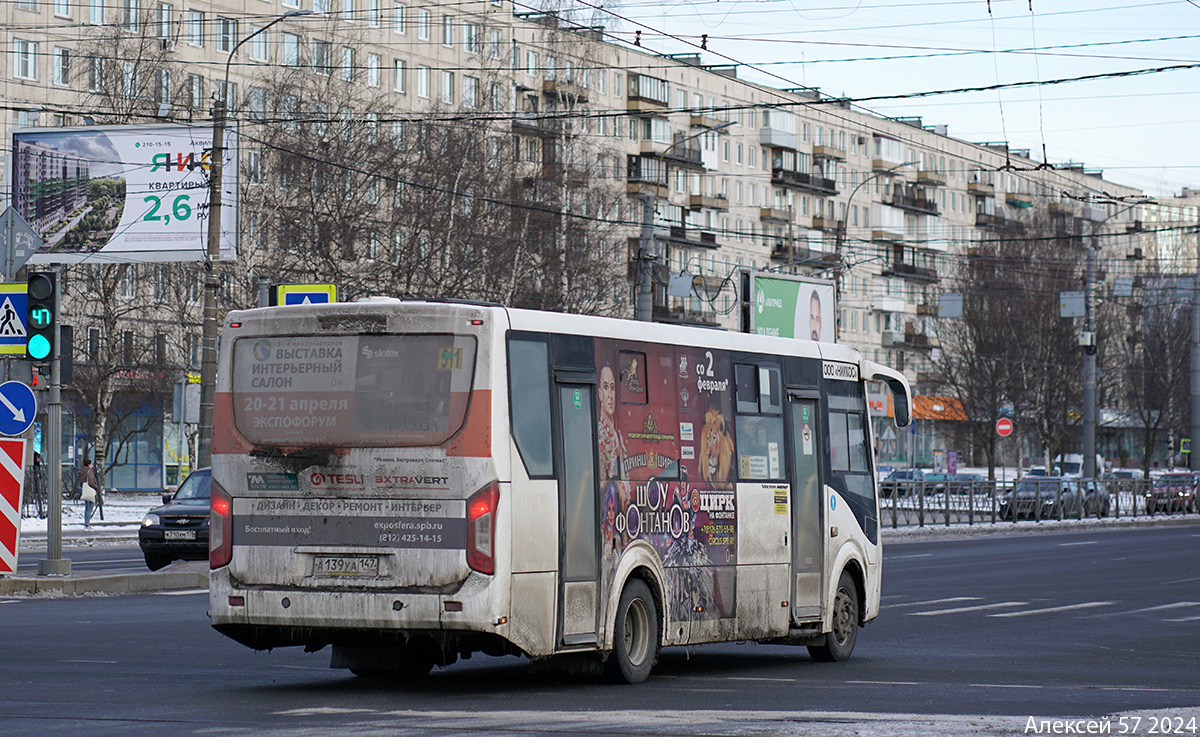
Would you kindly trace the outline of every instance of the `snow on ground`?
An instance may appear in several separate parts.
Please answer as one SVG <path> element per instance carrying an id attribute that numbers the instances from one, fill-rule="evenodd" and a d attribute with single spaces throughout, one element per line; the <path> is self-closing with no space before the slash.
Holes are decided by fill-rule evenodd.
<path id="1" fill-rule="evenodd" d="M 105 496 L 104 519 L 101 521 L 99 508 L 92 517 L 92 526 L 94 530 L 136 530 L 146 512 L 162 504 L 160 494 L 151 492 L 107 492 Z M 83 532 L 84 505 L 82 501 L 62 500 L 62 528 L 65 532 Z M 24 517 L 21 521 L 21 535 L 45 536 L 48 526 L 48 519 L 38 517 L 33 505 L 23 505 L 23 511 L 32 516 Z"/>

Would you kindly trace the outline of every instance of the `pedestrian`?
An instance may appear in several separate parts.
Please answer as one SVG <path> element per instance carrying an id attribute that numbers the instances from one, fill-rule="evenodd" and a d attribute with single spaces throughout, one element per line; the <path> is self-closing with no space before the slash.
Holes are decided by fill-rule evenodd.
<path id="1" fill-rule="evenodd" d="M 84 519 L 84 528 L 90 528 L 90 520 L 100 502 L 100 496 L 99 485 L 90 459 L 84 459 L 78 478 L 81 495 L 85 502 Z M 89 500 L 84 489 L 85 485 L 90 486 L 93 491 L 93 497 Z M 101 511 L 101 520 L 104 515 Z"/>

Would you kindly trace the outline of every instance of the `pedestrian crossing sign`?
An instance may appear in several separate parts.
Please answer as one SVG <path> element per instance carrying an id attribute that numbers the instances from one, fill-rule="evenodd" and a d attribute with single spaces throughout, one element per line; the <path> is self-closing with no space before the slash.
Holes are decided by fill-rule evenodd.
<path id="1" fill-rule="evenodd" d="M 0 284 L 0 356 L 9 356 L 13 355 L 24 356 L 27 337 L 26 319 L 27 303 L 27 286 L 25 282 Z"/>

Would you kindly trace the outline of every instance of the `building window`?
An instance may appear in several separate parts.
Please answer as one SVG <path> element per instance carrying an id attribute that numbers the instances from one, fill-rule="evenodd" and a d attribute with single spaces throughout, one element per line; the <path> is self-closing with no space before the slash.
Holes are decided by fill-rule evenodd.
<path id="1" fill-rule="evenodd" d="M 478 105 L 478 79 L 470 76 L 464 76 L 462 86 L 463 106 L 469 108 L 476 108 Z"/>
<path id="2" fill-rule="evenodd" d="M 203 77 L 195 74 L 188 74 L 188 82 L 189 104 L 193 109 L 201 109 L 204 103 L 203 86 Z"/>
<path id="3" fill-rule="evenodd" d="M 68 86 L 70 83 L 70 52 L 67 48 L 55 47 L 53 50 L 53 84 L 60 86 Z"/>
<path id="4" fill-rule="evenodd" d="M 469 22 L 464 24 L 464 48 L 467 53 L 477 54 L 479 51 L 479 28 L 478 24 Z"/>
<path id="5" fill-rule="evenodd" d="M 186 17 L 187 29 L 187 44 L 197 47 L 203 47 L 204 43 L 204 13 L 201 11 L 189 10 Z"/>
<path id="6" fill-rule="evenodd" d="M 169 105 L 171 98 L 170 74 L 168 69 L 160 69 L 158 74 L 157 85 L 157 100 L 160 105 Z"/>
<path id="7" fill-rule="evenodd" d="M 281 61 L 284 66 L 290 66 L 294 67 L 299 65 L 299 38 L 296 34 L 283 33 L 282 38 Z"/>
<path id="8" fill-rule="evenodd" d="M 281 0 L 282 7 L 293 8 L 299 8 L 298 0 Z"/>
<path id="9" fill-rule="evenodd" d="M 406 93 L 406 62 L 397 58 L 394 62 L 394 80 L 393 91 L 403 94 Z"/>
<path id="10" fill-rule="evenodd" d="M 342 80 L 348 82 L 353 82 L 355 77 L 354 58 L 354 50 L 349 47 L 342 47 L 341 52 L 341 62 L 340 66 Z"/>
<path id="11" fill-rule="evenodd" d="M 453 47 L 454 43 L 454 33 L 452 16 L 448 15 L 442 15 L 442 45 L 448 47 Z"/>
<path id="12" fill-rule="evenodd" d="M 316 74 L 328 76 L 330 72 L 332 62 L 329 42 L 321 40 L 313 40 L 311 43 L 311 49 L 312 57 L 311 61 L 313 70 Z"/>
<path id="13" fill-rule="evenodd" d="M 427 10 L 418 10 L 418 40 L 429 41 L 431 17 L 431 13 Z"/>
<path id="14" fill-rule="evenodd" d="M 489 57 L 494 60 L 499 60 L 501 57 L 501 35 L 499 29 L 491 29 L 489 32 Z"/>
<path id="15" fill-rule="evenodd" d="M 442 102 L 449 104 L 454 104 L 454 73 L 449 71 L 442 71 Z"/>
<path id="16" fill-rule="evenodd" d="M 237 21 L 232 19 L 222 18 L 218 18 L 217 23 L 217 50 L 223 53 L 231 53 L 237 41 Z"/>
<path id="17" fill-rule="evenodd" d="M 535 77 L 538 76 L 538 57 L 536 52 L 526 50 L 526 75 Z"/>
<path id="18" fill-rule="evenodd" d="M 342 19 L 353 23 L 355 10 L 354 5 L 354 0 L 342 0 Z"/>
<path id="19" fill-rule="evenodd" d="M 370 87 L 379 87 L 381 78 L 380 71 L 380 57 L 376 54 L 368 54 L 367 61 L 367 82 Z"/>
<path id="20" fill-rule="evenodd" d="M 254 61 L 264 62 L 268 61 L 268 53 L 267 38 L 265 33 L 259 33 L 259 28 L 251 25 L 250 30 L 251 34 L 259 34 L 252 37 L 249 43 L 249 58 Z"/>
<path id="21" fill-rule="evenodd" d="M 369 27 L 380 27 L 380 11 L 379 0 L 367 0 L 367 19 Z"/>
<path id="22" fill-rule="evenodd" d="M 36 80 L 36 73 L 37 43 L 23 39 L 13 38 L 13 75 L 17 78 L 31 80 Z"/>
<path id="23" fill-rule="evenodd" d="M 402 4 L 397 3 L 393 5 L 393 32 L 397 34 L 405 34 L 406 30 L 406 7 Z"/>
<path id="24" fill-rule="evenodd" d="M 430 69 L 428 66 L 418 65 L 417 70 L 417 96 L 428 100 L 429 96 Z"/>
<path id="25" fill-rule="evenodd" d="M 313 0 L 312 7 L 315 14 L 328 15 L 329 5 L 329 0 Z"/>
<path id="26" fill-rule="evenodd" d="M 173 6 L 160 2 L 158 4 L 157 35 L 159 39 L 168 40 L 172 37 L 172 28 Z"/>
<path id="27" fill-rule="evenodd" d="M 124 0 L 124 27 L 128 30 L 137 32 L 138 28 L 138 0 Z"/>

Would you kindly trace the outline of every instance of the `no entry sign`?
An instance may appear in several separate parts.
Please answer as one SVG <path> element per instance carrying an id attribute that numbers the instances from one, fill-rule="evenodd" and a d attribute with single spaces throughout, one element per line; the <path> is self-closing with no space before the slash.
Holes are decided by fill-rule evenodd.
<path id="1" fill-rule="evenodd" d="M 1007 437 L 1013 432 L 1013 422 L 1007 418 L 1001 418 L 996 423 L 996 432 L 1002 437 Z"/>
<path id="2" fill-rule="evenodd" d="M 20 528 L 20 512 L 25 475 L 24 471 L 26 443 L 25 439 L 0 439 L 0 574 L 12 573 L 16 571 Z"/>

